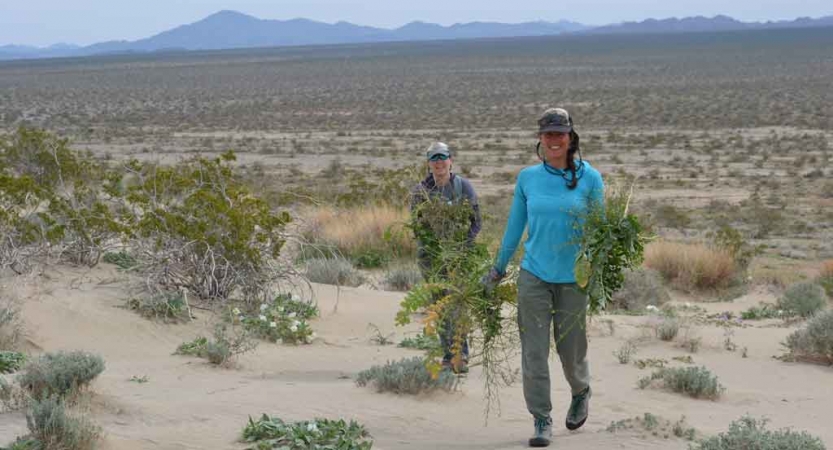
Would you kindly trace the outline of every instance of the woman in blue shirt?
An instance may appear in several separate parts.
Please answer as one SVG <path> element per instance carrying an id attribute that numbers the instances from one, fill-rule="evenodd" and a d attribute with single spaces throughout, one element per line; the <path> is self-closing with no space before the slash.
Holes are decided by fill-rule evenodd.
<path id="1" fill-rule="evenodd" d="M 566 427 L 573 431 L 586 422 L 590 395 L 586 329 L 587 296 L 576 284 L 574 269 L 578 248 L 581 219 L 594 202 L 603 202 L 604 185 L 600 173 L 581 158 L 578 135 L 574 129 L 571 115 L 562 108 L 546 109 L 539 119 L 538 144 L 537 149 L 541 164 L 525 168 L 518 175 L 507 225 L 494 267 L 483 281 L 493 286 L 504 276 L 506 267 L 516 250 L 524 231 L 528 232 L 518 283 L 518 322 L 521 340 L 524 397 L 529 411 L 534 417 L 535 433 L 529 441 L 531 447 L 544 447 L 550 444 L 552 433 L 550 382 L 548 360 L 552 327 L 564 374 L 571 387 L 572 399 L 566 418 Z"/>

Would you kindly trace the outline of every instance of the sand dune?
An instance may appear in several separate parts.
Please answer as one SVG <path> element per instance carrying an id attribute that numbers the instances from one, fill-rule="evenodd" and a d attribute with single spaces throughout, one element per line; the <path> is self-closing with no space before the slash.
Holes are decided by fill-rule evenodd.
<path id="1" fill-rule="evenodd" d="M 102 354 L 108 367 L 94 384 L 89 407 L 94 420 L 105 429 L 103 449 L 233 449 L 246 447 L 237 441 L 249 415 L 272 414 L 289 421 L 319 417 L 355 419 L 364 424 L 374 437 L 374 449 L 523 449 L 533 424 L 525 409 L 520 384 L 502 390 L 501 413 L 484 420 L 483 383 L 475 367 L 455 393 L 411 397 L 382 394 L 354 385 L 355 374 L 377 363 L 420 354 L 415 351 L 371 343 L 368 323 L 376 324 L 384 334 L 395 330 L 397 342 L 420 327 L 394 328 L 393 319 L 403 294 L 357 288 L 342 288 L 335 313 L 336 288 L 316 284 L 313 291 L 323 314 L 312 324 L 318 336 L 311 345 L 297 347 L 262 343 L 254 352 L 242 356 L 236 369 L 215 368 L 201 359 L 171 355 L 177 345 L 207 331 L 212 317 L 201 310 L 193 323 L 171 326 L 149 321 L 124 308 L 124 288 L 111 266 L 87 270 L 64 268 L 53 270 L 26 289 L 23 312 L 31 348 L 46 351 L 81 349 Z M 688 441 L 633 431 L 612 434 L 604 430 L 613 421 L 650 413 L 675 421 L 685 414 L 688 424 L 709 435 L 725 430 L 730 422 L 747 413 L 770 418 L 772 428 L 791 426 L 821 437 L 828 446 L 833 446 L 833 430 L 829 426 L 833 393 L 828 388 L 833 368 L 802 364 L 790 364 L 771 358 L 780 353 L 779 343 L 792 331 L 773 321 L 757 322 L 746 328 L 734 328 L 732 339 L 739 348 L 747 347 L 747 357 L 724 349 L 724 329 L 712 325 L 697 328 L 704 345 L 692 358 L 715 373 L 728 390 L 718 402 L 691 399 L 665 391 L 637 389 L 637 380 L 651 372 L 629 365 L 620 365 L 612 353 L 625 339 L 643 334 L 645 317 L 606 316 L 614 321 L 615 333 L 611 336 L 604 324 L 591 324 L 591 358 L 594 393 L 588 425 L 574 433 L 560 426 L 570 398 L 556 359 L 552 361 L 556 430 L 554 449 L 686 449 Z M 702 304 L 710 311 L 738 310 L 774 298 L 763 289 L 731 302 Z M 689 354 L 670 343 L 653 340 L 642 345 L 637 358 L 670 358 Z M 19 412 L 0 415 L 0 444 L 26 432 L 24 416 Z M 148 383 L 128 382 L 132 376 L 148 376 Z"/>

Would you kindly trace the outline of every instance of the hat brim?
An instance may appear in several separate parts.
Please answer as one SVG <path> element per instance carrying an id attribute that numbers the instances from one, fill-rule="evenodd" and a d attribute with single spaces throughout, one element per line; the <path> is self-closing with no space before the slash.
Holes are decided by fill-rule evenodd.
<path id="1" fill-rule="evenodd" d="M 568 133 L 572 131 L 572 127 L 563 125 L 551 125 L 539 129 L 539 133 L 554 132 Z"/>
<path id="2" fill-rule="evenodd" d="M 450 152 L 440 150 L 442 151 L 435 151 L 428 153 L 427 158 L 429 160 L 433 157 L 437 155 L 445 155 L 450 158 L 451 156 Z"/>

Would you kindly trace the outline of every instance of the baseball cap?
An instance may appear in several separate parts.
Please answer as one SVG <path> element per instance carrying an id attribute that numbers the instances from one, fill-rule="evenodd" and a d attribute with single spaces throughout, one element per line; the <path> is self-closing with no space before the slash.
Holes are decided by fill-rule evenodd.
<path id="1" fill-rule="evenodd" d="M 427 159 L 431 159 L 433 156 L 442 154 L 451 157 L 451 153 L 446 143 L 440 142 L 435 142 L 429 146 L 426 152 Z"/>
<path id="2" fill-rule="evenodd" d="M 568 133 L 573 131 L 573 121 L 568 112 L 562 108 L 549 108 L 543 112 L 538 120 L 539 129 L 538 133 L 553 132 L 557 132 Z"/>

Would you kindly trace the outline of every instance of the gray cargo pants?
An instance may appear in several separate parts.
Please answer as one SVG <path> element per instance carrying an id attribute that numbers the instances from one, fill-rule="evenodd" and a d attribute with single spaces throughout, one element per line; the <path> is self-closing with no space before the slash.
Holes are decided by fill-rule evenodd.
<path id="1" fill-rule="evenodd" d="M 573 283 L 566 284 L 548 283 L 525 270 L 521 270 L 518 281 L 518 321 L 522 350 L 522 367 L 524 396 L 528 410 L 536 418 L 545 418 L 549 416 L 552 409 L 548 360 L 551 336 L 550 329 L 551 324 L 555 336 L 556 346 L 565 377 L 571 388 L 572 394 L 576 395 L 589 386 L 589 365 L 587 359 L 586 312 L 587 308 L 587 296 Z"/>

